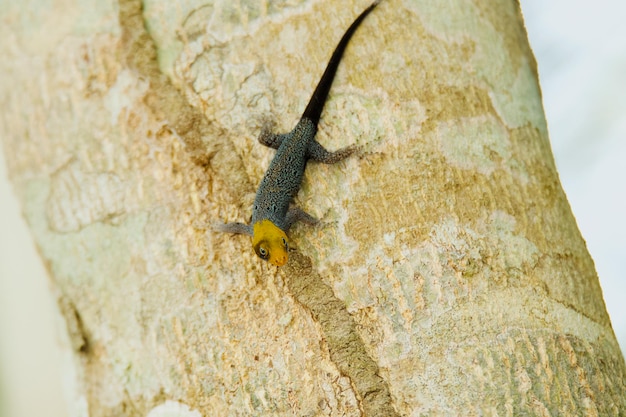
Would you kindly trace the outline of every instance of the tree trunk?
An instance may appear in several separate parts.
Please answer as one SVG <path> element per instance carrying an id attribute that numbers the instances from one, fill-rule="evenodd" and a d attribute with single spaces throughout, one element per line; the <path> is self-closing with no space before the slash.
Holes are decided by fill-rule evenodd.
<path id="1" fill-rule="evenodd" d="M 351 416 L 552 415 L 616 416 L 626 414 L 626 368 L 607 315 L 594 267 L 559 183 L 548 140 L 535 63 L 527 41 L 518 4 L 507 1 L 383 1 L 356 33 L 341 65 L 321 122 L 318 140 L 331 150 L 357 142 L 362 153 L 337 165 L 309 165 L 297 204 L 322 220 L 318 226 L 296 225 L 290 234 L 297 247 L 280 270 L 256 258 L 247 237 L 213 233 L 207 225 L 213 222 L 249 220 L 254 192 L 274 152 L 255 141 L 263 122 L 271 115 L 281 133 L 292 129 L 340 36 L 368 1 L 215 2 L 122 0 L 118 3 L 32 0 L 31 8 L 18 1 L 2 7 L 2 136 L 10 177 L 51 279 L 75 360 L 70 372 L 75 382 L 73 416 L 225 416 L 244 415 Z"/>

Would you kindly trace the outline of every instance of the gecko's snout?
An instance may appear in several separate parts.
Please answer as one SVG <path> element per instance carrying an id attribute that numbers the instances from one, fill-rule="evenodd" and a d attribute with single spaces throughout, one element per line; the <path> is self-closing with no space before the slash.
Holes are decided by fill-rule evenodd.
<path id="1" fill-rule="evenodd" d="M 287 263 L 288 257 L 286 253 L 275 257 L 269 260 L 272 264 L 279 267 L 284 265 Z"/>

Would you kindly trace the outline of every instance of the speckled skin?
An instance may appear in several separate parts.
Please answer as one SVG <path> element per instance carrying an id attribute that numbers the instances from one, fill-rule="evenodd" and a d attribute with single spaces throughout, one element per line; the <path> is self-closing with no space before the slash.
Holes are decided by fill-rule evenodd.
<path id="1" fill-rule="evenodd" d="M 308 147 L 315 134 L 315 126 L 307 119 L 301 119 L 292 132 L 283 137 L 280 145 L 258 189 L 254 203 L 251 224 L 263 219 L 268 219 L 285 232 L 289 230 L 287 215 L 292 198 L 298 193 L 300 187 L 307 161 L 307 153 Z"/>
<path id="2" fill-rule="evenodd" d="M 350 39 L 362 21 L 379 4 L 377 0 L 361 13 L 344 34 L 336 48 L 299 122 L 289 134 L 275 134 L 266 129 L 260 134 L 259 143 L 278 150 L 277 151 L 257 191 L 250 225 L 235 223 L 217 225 L 215 229 L 225 232 L 253 235 L 254 225 L 267 219 L 281 230 L 286 233 L 294 222 L 299 221 L 314 224 L 317 220 L 297 207 L 290 207 L 292 201 L 299 190 L 308 159 L 325 163 L 335 163 L 351 155 L 358 148 L 351 146 L 332 152 L 328 151 L 315 140 L 319 119 L 343 53 Z"/>
<path id="3" fill-rule="evenodd" d="M 335 163 L 349 156 L 356 150 L 355 146 L 346 147 L 334 152 L 330 152 L 325 149 L 314 139 L 317 129 L 311 120 L 303 117 L 291 132 L 280 136 L 265 132 L 258 138 L 260 142 L 271 147 L 277 147 L 277 152 L 270 165 L 258 189 L 253 208 L 251 224 L 267 218 L 286 233 L 294 222 L 300 220 L 311 224 L 317 222 L 314 218 L 294 207 L 290 208 L 291 201 L 299 191 L 306 164 L 309 159 L 325 163 Z"/>

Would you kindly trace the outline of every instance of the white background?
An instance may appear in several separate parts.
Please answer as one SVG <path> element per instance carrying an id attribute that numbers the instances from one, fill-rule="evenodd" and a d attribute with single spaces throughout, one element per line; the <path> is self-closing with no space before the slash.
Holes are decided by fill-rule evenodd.
<path id="1" fill-rule="evenodd" d="M 530 42 L 538 62 L 544 104 L 552 146 L 562 183 L 579 226 L 596 266 L 608 311 L 622 351 L 626 350 L 626 99 L 626 2 L 618 0 L 573 1 L 569 0 L 521 0 Z"/>
<path id="2" fill-rule="evenodd" d="M 618 0 L 577 1 L 573 0 L 521 0 L 530 40 L 538 62 L 544 102 L 552 144 L 562 183 L 596 266 L 614 328 L 623 350 L 626 346 L 626 215 L 626 26 L 626 2 Z M 0 415 L 16 417 L 46 416 L 59 417 L 67 415 L 62 398 L 60 364 L 63 358 L 58 350 L 52 303 L 48 294 L 47 277 L 22 218 L 6 177 L 6 166 L 0 146 Z"/>

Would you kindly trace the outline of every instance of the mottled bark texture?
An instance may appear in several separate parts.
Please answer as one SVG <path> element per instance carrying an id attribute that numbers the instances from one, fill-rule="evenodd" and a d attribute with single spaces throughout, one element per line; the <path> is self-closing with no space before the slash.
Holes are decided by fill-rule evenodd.
<path id="1" fill-rule="evenodd" d="M 347 1 L 137 1 L 36 0 L 3 4 L 2 19 L 1 135 L 10 177 L 46 267 L 66 328 L 73 415 L 106 416 L 289 416 L 466 416 L 617 416 L 626 413 L 624 362 L 609 322 L 594 267 L 561 188 L 550 149 L 534 63 L 516 1 L 483 0 L 438 2 L 385 0 L 356 33 L 342 63 L 320 125 L 319 141 L 331 150 L 357 142 L 362 154 L 337 165 L 309 165 L 297 203 L 322 220 L 318 226 L 297 225 L 291 233 L 295 246 L 288 265 L 278 270 L 255 257 L 248 238 L 212 233 L 206 225 L 216 221 L 248 221 L 254 190 L 274 153 L 254 140 L 268 118 L 283 132 L 292 129 L 341 34 L 369 0 Z"/>

